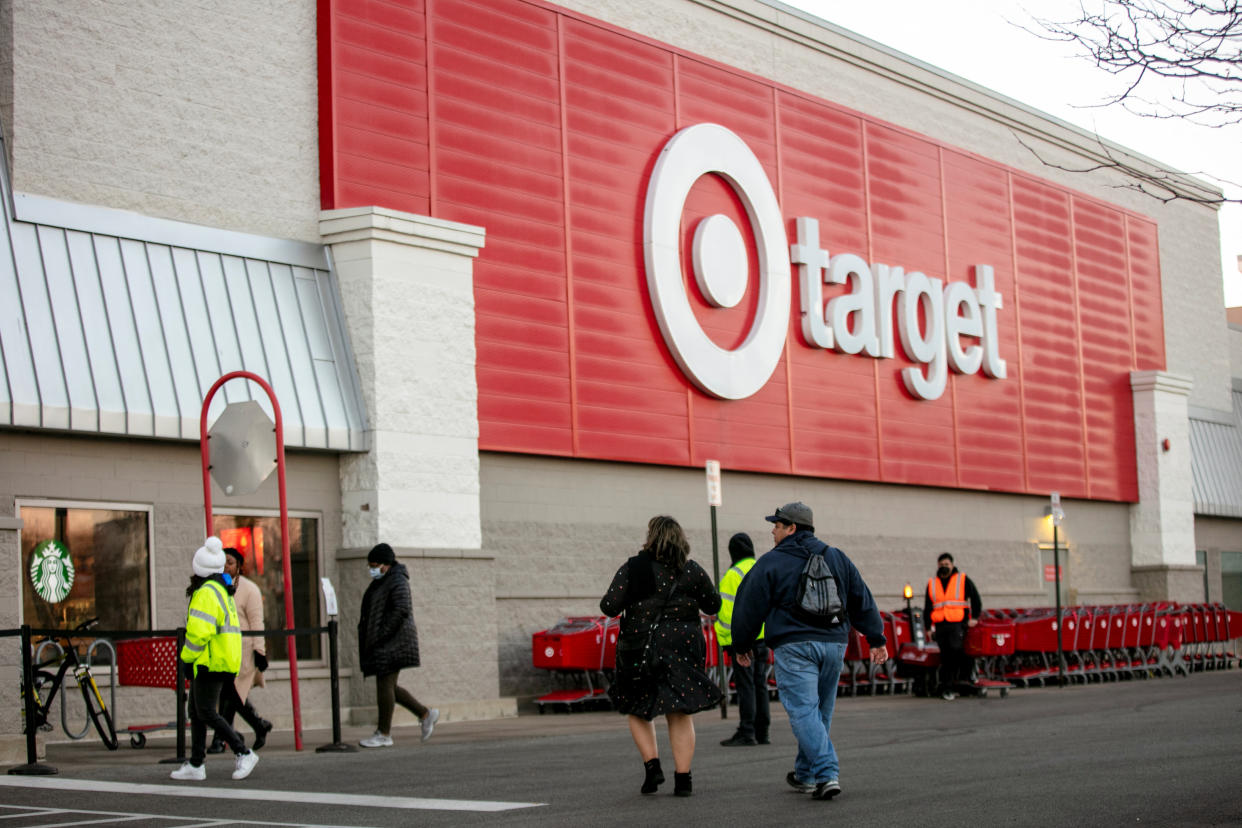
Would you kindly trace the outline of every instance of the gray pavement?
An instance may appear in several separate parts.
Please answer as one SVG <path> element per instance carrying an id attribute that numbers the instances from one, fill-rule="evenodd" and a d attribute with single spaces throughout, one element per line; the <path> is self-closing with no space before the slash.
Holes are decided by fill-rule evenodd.
<path id="1" fill-rule="evenodd" d="M 1014 689 L 1006 699 L 842 698 L 832 732 L 842 760 L 842 796 L 822 803 L 792 791 L 783 782 L 796 749 L 782 710 L 775 704 L 772 746 L 726 749 L 717 745 L 735 727 L 735 710 L 725 722 L 715 711 L 698 715 L 693 798 L 672 797 L 672 777 L 656 797 L 637 794 L 643 771 L 621 716 L 611 712 L 531 715 L 504 721 L 441 723 L 430 742 L 420 745 L 415 727 L 396 730 L 394 748 L 349 753 L 315 753 L 314 748 L 331 740 L 325 731 L 307 732 L 302 753 L 293 750 L 291 733 L 275 733 L 250 779 L 233 783 L 229 758 L 209 757 L 206 783 L 178 783 L 168 779 L 171 739 L 153 739 L 144 750 L 106 751 L 95 741 L 49 746 L 47 761 L 60 771 L 55 777 L 0 776 L 0 826 L 111 824 L 165 826 L 243 824 L 377 826 L 427 825 L 598 826 L 674 823 L 685 826 L 843 824 L 854 826 L 1069 825 L 1234 826 L 1242 822 L 1242 671 L 1062 688 Z M 364 728 L 349 728 L 345 735 L 352 743 L 370 733 Z M 661 732 L 662 756 L 671 771 L 666 740 Z"/>

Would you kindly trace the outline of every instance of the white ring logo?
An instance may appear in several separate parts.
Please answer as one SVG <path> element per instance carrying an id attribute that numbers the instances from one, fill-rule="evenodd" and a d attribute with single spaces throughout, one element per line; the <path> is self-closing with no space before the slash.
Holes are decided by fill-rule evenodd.
<path id="1" fill-rule="evenodd" d="M 666 143 L 652 173 L 645 206 L 644 247 L 648 287 L 655 315 L 666 343 L 679 367 L 702 391 L 722 399 L 743 399 L 755 393 L 767 382 L 781 357 L 788 327 L 791 292 L 789 249 L 783 220 L 774 191 L 758 159 L 738 136 L 721 125 L 705 123 L 682 129 Z M 756 317 L 742 344 L 732 351 L 719 347 L 705 334 L 695 317 L 684 288 L 681 265 L 680 224 L 686 198 L 695 182 L 704 174 L 717 173 L 731 185 L 746 209 L 758 251 L 759 289 Z M 692 251 L 696 281 L 709 303 L 716 307 L 733 307 L 743 298 L 748 281 L 746 246 L 740 231 L 728 217 L 718 214 L 703 219 L 696 228 Z"/>

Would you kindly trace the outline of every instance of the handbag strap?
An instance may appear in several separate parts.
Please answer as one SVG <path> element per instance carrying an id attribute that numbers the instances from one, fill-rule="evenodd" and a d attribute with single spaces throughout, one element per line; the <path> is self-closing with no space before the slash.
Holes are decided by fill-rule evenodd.
<path id="1" fill-rule="evenodd" d="M 651 624 L 652 628 L 658 625 L 662 620 L 668 604 L 678 585 L 679 574 L 675 575 L 669 589 L 665 594 L 659 612 Z"/>

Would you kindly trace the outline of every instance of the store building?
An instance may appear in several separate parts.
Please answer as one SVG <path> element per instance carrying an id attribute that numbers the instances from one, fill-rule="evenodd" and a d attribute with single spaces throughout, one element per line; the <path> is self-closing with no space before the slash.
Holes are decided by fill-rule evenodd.
<path id="1" fill-rule="evenodd" d="M 798 498 L 815 508 L 819 534 L 850 553 L 885 606 L 950 550 L 994 607 L 1051 604 L 1049 494 L 1063 497 L 1063 579 L 1069 604 L 1157 599 L 1242 601 L 1242 425 L 1236 400 L 1242 341 L 1224 318 L 1216 211 L 1190 198 L 1161 203 L 1134 192 L 1116 172 L 1072 173 L 1110 153 L 1142 167 L 1153 162 L 991 92 L 776 3 L 747 0 L 542 3 L 537 0 L 348 0 L 101 6 L 12 0 L 3 9 L 6 256 L 0 256 L 0 551 L 12 564 L 0 581 L 0 626 L 66 624 L 97 614 L 109 629 L 169 628 L 181 622 L 190 557 L 204 534 L 197 420 L 205 391 L 226 371 L 248 369 L 272 381 L 285 419 L 297 623 L 326 621 L 318 579 L 328 577 L 340 598 L 348 721 L 370 721 L 373 691 L 354 670 L 353 633 L 369 547 L 386 540 L 410 569 L 424 662 L 411 683 L 451 719 L 507 715 L 548 683 L 530 664 L 530 635 L 566 615 L 593 614 L 615 568 L 639 546 L 651 515 L 673 513 L 689 529 L 695 558 L 712 562 L 703 463 L 724 466 L 719 537 L 748 530 L 762 549 L 770 508 Z M 216 528 L 261 557 L 270 627 L 284 626 L 274 479 L 250 496 L 213 495 Z M 36 595 L 24 571 L 37 544 L 52 538 L 71 550 L 79 583 L 55 605 Z M 323 642 L 298 644 L 304 721 L 328 722 Z M 288 727 L 288 671 L 278 662 L 258 704 Z M 212 405 L 258 398 L 258 390 L 234 380 Z M 120 688 L 120 724 L 136 713 L 140 691 Z M 1199 180 L 1175 178 L 1187 196 L 1212 196 Z M 11 744 L 19 726 L 12 706 L 0 729 Z M 0 653 L 16 687 L 16 647 Z"/>

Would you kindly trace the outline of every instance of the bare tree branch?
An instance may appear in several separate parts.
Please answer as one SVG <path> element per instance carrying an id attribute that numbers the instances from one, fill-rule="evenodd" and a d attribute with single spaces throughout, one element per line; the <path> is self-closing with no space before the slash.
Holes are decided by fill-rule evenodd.
<path id="1" fill-rule="evenodd" d="M 1218 206 L 1226 204 L 1242 204 L 1242 198 L 1230 198 L 1220 194 L 1209 196 L 1187 187 L 1182 174 L 1139 166 L 1121 159 L 1097 136 L 1096 141 L 1105 160 L 1076 167 L 1056 163 L 1047 159 L 1018 133 L 1011 130 L 1016 140 L 1042 164 L 1051 168 L 1074 173 L 1089 173 L 1107 171 L 1119 173 L 1127 179 L 1124 183 L 1111 184 L 1112 188 L 1136 192 L 1166 204 L 1175 201 L 1185 201 L 1210 206 Z M 1239 188 L 1237 183 L 1211 176 L 1217 182 Z"/>
<path id="2" fill-rule="evenodd" d="M 1043 39 L 1076 44 L 1084 57 L 1122 81 L 1119 90 L 1098 105 L 1119 105 L 1136 114 L 1159 118 L 1182 118 L 1200 125 L 1217 127 L 1237 123 L 1242 112 L 1242 0 L 1081 0 L 1079 17 L 1065 22 L 1033 18 L 1040 30 L 1022 27 Z"/>

